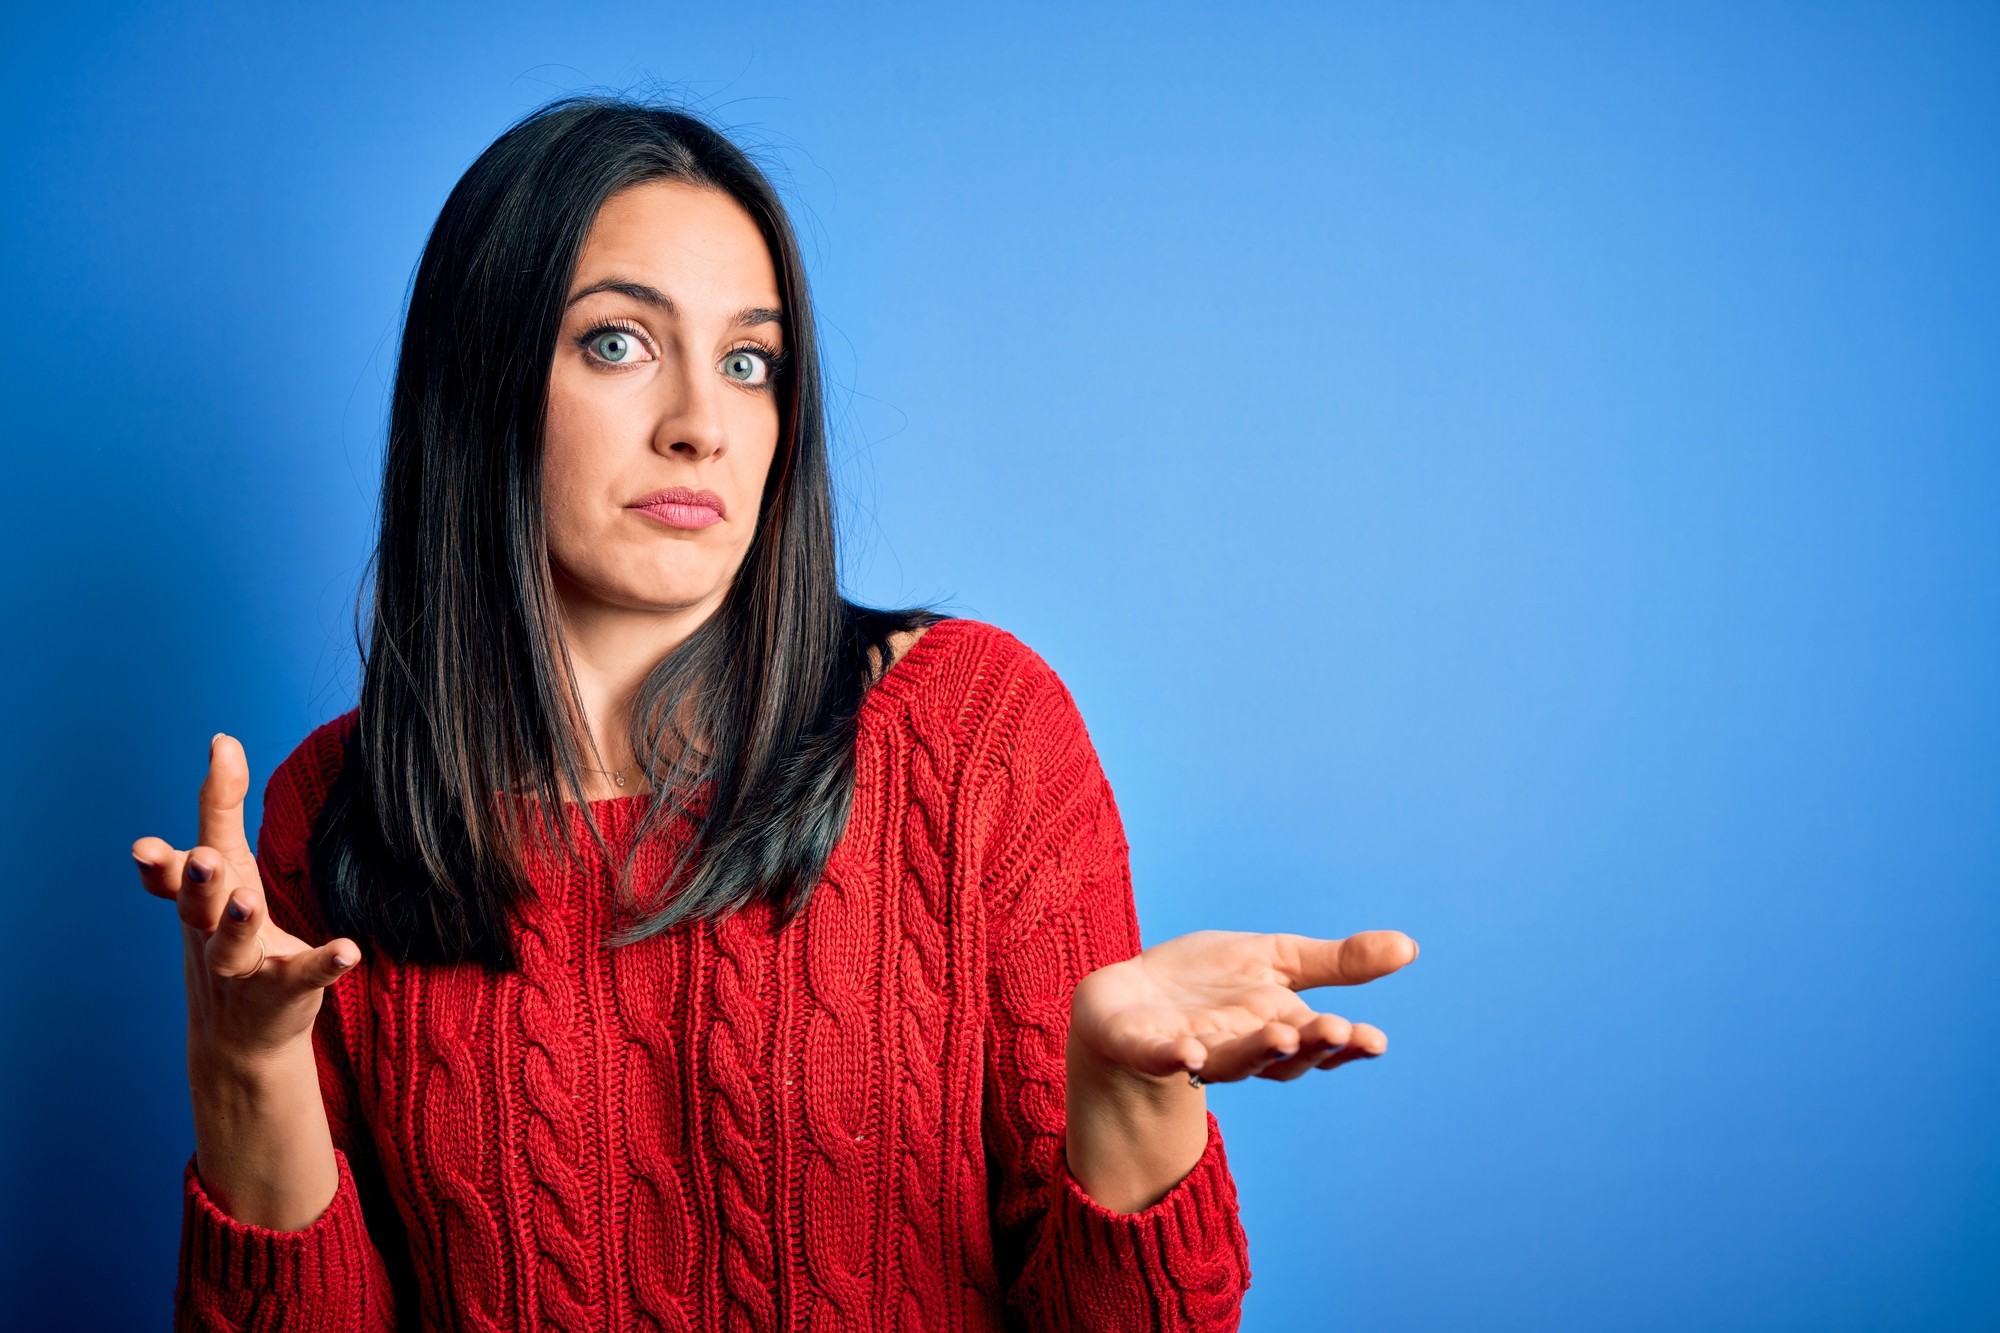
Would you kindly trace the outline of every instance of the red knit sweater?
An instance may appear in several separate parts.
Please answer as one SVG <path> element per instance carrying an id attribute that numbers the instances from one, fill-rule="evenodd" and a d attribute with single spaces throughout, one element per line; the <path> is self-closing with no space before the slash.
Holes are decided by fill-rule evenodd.
<path id="1" fill-rule="evenodd" d="M 1249 1269 L 1232 1186 L 1213 1119 L 1205 1157 L 1165 1199 L 1141 1215 L 1110 1214 L 1071 1181 L 1064 1159 L 1064 1049 L 1070 990 L 1083 975 L 1139 949 L 1125 844 L 1111 793 L 1072 700 L 1046 664 L 1007 634 L 970 621 L 936 624 L 870 694 L 861 713 L 854 813 L 804 916 L 779 932 L 761 908 L 612 949 L 613 873 L 587 840 L 580 861 L 540 854 L 531 868 L 537 895 L 515 918 L 520 970 L 400 965 L 374 951 L 327 995 L 314 1040 L 340 1165 L 340 1188 L 327 1213 L 303 1233 L 244 1226 L 218 1212 L 188 1168 L 179 1303 L 181 1329 L 514 1330 L 1234 1329 Z M 351 716 L 315 731 L 268 785 L 258 856 L 276 920 L 307 941 L 325 940 L 306 881 L 307 833 L 340 763 Z M 640 796 L 594 805 L 614 857 L 627 847 Z M 657 872 L 665 849 L 647 848 L 637 864 Z"/>

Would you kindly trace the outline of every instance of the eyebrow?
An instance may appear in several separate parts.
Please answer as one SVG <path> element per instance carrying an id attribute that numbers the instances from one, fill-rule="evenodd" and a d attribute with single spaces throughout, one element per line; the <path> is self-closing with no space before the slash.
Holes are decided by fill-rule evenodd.
<path id="1" fill-rule="evenodd" d="M 566 309 L 590 296 L 606 292 L 620 294 L 670 313 L 677 313 L 677 307 L 671 298 L 657 289 L 645 284 L 614 278 L 595 283 L 576 292 L 566 302 Z M 738 312 L 731 322 L 733 327 L 748 327 L 783 322 L 783 311 L 774 308 L 752 307 Z"/>
<path id="2" fill-rule="evenodd" d="M 624 295 L 644 303 L 671 312 L 676 310 L 675 302 L 656 288 L 643 284 L 615 278 L 601 281 L 575 292 L 566 302 L 565 309 L 592 295 L 608 292 Z"/>

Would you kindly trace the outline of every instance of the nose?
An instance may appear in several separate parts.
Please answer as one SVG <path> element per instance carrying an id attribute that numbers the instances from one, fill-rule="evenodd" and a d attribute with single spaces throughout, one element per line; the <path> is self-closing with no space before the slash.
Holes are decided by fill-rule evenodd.
<path id="1" fill-rule="evenodd" d="M 728 441 L 720 400 L 722 388 L 718 375 L 708 368 L 690 364 L 684 366 L 678 385 L 657 424 L 654 442 L 654 449 L 662 454 L 697 462 L 720 456 L 727 451 Z"/>

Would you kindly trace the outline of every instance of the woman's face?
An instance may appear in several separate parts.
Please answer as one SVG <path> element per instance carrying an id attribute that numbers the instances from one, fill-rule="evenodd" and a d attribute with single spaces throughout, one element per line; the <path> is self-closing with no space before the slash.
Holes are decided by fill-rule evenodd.
<path id="1" fill-rule="evenodd" d="M 572 618 L 594 611 L 707 612 L 721 602 L 757 528 L 762 493 L 779 437 L 776 379 L 783 357 L 781 300 L 771 256 L 754 220 L 722 192 L 675 182 L 654 182 L 623 190 L 604 204 L 582 248 L 554 358 L 545 431 L 544 496 L 546 538 L 558 593 Z"/>

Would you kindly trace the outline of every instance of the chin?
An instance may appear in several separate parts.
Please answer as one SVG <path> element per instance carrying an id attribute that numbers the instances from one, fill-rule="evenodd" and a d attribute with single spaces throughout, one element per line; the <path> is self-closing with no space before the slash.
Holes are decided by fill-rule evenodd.
<path id="1" fill-rule="evenodd" d="M 718 599 L 727 587 L 727 580 L 710 571 L 695 572 L 684 569 L 664 571 L 636 571 L 630 566 L 608 569 L 560 570 L 555 580 L 558 598 L 577 608 L 593 604 L 601 608 L 659 614 L 678 613 Z M 644 572 L 655 576 L 634 578 L 633 574 Z"/>
<path id="2" fill-rule="evenodd" d="M 709 602 L 718 602 L 727 589 L 726 582 L 714 579 L 690 580 L 677 579 L 660 581 L 621 590 L 620 600 L 633 607 L 664 614 L 685 611 Z"/>

